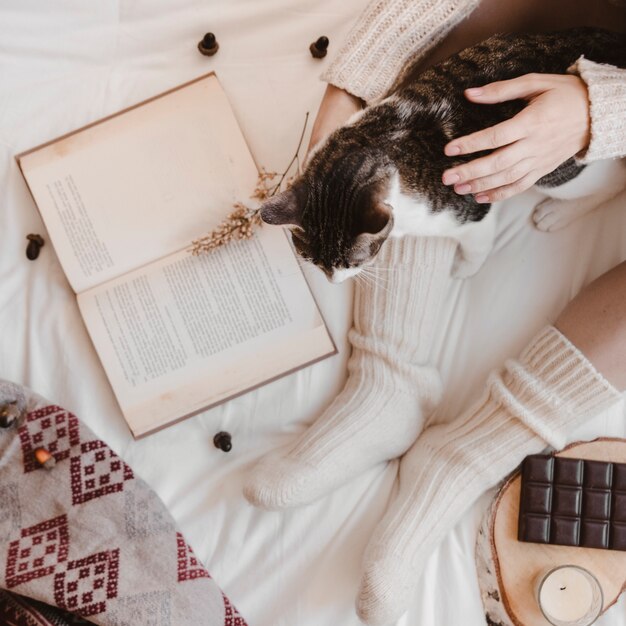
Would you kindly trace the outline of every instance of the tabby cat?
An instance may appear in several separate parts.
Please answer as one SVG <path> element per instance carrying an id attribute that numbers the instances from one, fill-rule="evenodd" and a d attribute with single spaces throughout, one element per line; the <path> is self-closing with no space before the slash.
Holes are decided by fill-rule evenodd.
<path id="1" fill-rule="evenodd" d="M 467 88 L 531 73 L 563 74 L 583 53 L 589 60 L 625 67 L 626 45 L 622 35 L 595 28 L 580 28 L 545 34 L 500 34 L 463 51 L 418 76 L 407 75 L 382 102 L 361 111 L 314 149 L 302 174 L 288 190 L 264 203 L 260 214 L 265 223 L 290 226 L 296 252 L 322 269 L 333 282 L 340 282 L 372 261 L 387 237 L 408 234 L 449 236 L 459 240 L 461 253 L 457 266 L 457 275 L 469 275 L 478 269 L 491 248 L 495 231 L 494 212 L 489 204 L 478 204 L 472 195 L 459 195 L 441 182 L 443 171 L 482 154 L 453 158 L 444 155 L 444 146 L 454 138 L 492 126 L 518 113 L 527 104 L 520 100 L 491 105 L 471 104 L 462 93 Z M 594 178 L 608 198 L 618 192 L 621 182 L 618 160 L 597 176 L 598 165 L 578 166 L 572 158 L 536 183 L 550 196 L 576 197 L 578 190 L 568 190 L 577 179 L 588 195 Z M 536 222 L 547 216 L 543 228 L 563 225 L 565 213 L 553 205 L 537 209 Z"/>

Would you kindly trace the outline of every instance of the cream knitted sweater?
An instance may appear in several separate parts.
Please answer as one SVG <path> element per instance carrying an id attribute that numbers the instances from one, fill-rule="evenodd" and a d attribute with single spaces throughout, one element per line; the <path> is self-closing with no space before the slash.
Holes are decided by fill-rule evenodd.
<path id="1" fill-rule="evenodd" d="M 372 0 L 349 33 L 346 42 L 321 78 L 363 99 L 369 104 L 378 100 L 385 95 L 410 58 L 416 60 L 422 57 L 445 37 L 453 28 L 476 8 L 480 0 Z M 581 160 L 585 162 L 626 155 L 626 70 L 600 64 L 581 58 L 570 70 L 580 76 L 587 85 L 590 99 L 591 139 L 588 149 Z"/>

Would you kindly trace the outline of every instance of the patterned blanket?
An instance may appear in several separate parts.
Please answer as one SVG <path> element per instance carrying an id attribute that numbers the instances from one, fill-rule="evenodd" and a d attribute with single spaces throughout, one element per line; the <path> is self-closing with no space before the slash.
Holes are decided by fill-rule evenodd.
<path id="1" fill-rule="evenodd" d="M 41 626 L 92 623 L 108 626 L 245 626 L 245 622 L 196 557 L 161 500 L 106 443 L 100 440 L 74 415 L 22 387 L 0 380 L 0 409 L 4 408 L 5 417 L 0 426 L 0 590 L 0 623 Z"/>

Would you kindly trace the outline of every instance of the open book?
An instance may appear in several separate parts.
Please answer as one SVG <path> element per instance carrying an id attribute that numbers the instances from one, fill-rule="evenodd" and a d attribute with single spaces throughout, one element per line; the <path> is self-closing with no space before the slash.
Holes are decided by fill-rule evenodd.
<path id="1" fill-rule="evenodd" d="M 217 226 L 232 209 L 234 201 L 247 201 L 256 185 L 258 172 L 220 83 L 211 73 L 81 129 L 23 153 L 16 157 L 69 281 L 76 294 L 80 311 L 133 435 L 137 438 L 327 356 L 336 351 L 283 229 L 264 227 L 250 240 L 234 241 L 207 256 L 193 257 L 188 250 L 191 241 Z"/>

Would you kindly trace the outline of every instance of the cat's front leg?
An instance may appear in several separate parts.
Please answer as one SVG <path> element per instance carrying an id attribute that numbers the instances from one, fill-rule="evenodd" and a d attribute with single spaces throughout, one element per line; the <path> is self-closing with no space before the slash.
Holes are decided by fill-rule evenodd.
<path id="1" fill-rule="evenodd" d="M 452 274 L 455 278 L 464 279 L 472 276 L 480 270 L 493 248 L 496 232 L 496 209 L 493 204 L 488 214 L 481 222 L 475 222 L 463 225 L 456 237 L 459 242 L 453 267 Z"/>

